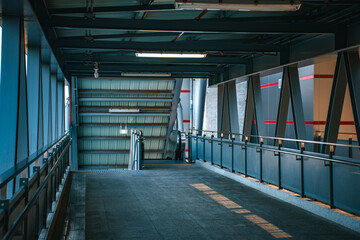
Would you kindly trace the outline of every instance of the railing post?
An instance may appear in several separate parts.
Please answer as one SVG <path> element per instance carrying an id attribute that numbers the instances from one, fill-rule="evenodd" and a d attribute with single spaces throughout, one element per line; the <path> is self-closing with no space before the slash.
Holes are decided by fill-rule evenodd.
<path id="1" fill-rule="evenodd" d="M 352 158 L 352 154 L 353 156 L 352 152 L 352 148 L 353 147 L 349 146 L 348 153 L 349 158 Z M 352 137 L 349 137 L 348 144 L 351 145 L 352 145 Z"/>
<path id="2" fill-rule="evenodd" d="M 211 145 L 211 165 L 215 164 L 213 162 L 213 144 L 214 132 L 212 132 L 211 137 L 211 141 L 210 139 L 211 143 L 210 141 Z"/>
<path id="3" fill-rule="evenodd" d="M 231 146 L 232 150 L 231 148 L 232 152 L 232 160 L 231 171 L 234 172 L 234 146 L 235 134 L 232 135 L 232 141 Z"/>
<path id="4" fill-rule="evenodd" d="M 304 160 L 302 155 L 301 158 L 301 163 L 300 161 L 301 167 L 301 197 L 305 197 L 304 188 Z M 305 144 L 303 141 L 301 144 L 301 151 L 300 149 L 301 154 L 303 154 L 305 149 Z"/>
<path id="5" fill-rule="evenodd" d="M 203 158 L 204 162 L 206 162 L 205 155 L 205 146 L 206 144 L 205 143 L 206 139 L 205 141 L 206 133 L 204 130 L 203 137 Z"/>
<path id="6" fill-rule="evenodd" d="M 43 210 L 42 223 L 42 227 L 46 228 L 46 221 L 48 209 L 48 184 L 49 186 L 48 182 L 45 186 L 44 191 L 44 205 Z M 48 158 L 44 158 L 43 160 L 43 164 L 45 168 L 45 175 L 49 174 L 48 173 Z M 50 157 L 50 153 L 48 156 Z"/>
<path id="7" fill-rule="evenodd" d="M 39 228 L 40 215 L 39 198 L 38 199 L 36 203 L 36 209 L 35 226 L 35 231 L 36 235 L 34 236 L 38 237 L 39 236 L 40 226 Z M 33 173 L 36 174 L 37 182 L 37 189 L 40 185 L 40 167 L 38 166 L 34 166 L 33 169 Z"/>
<path id="8" fill-rule="evenodd" d="M 221 133 L 220 144 L 219 143 L 220 147 L 220 168 L 223 168 L 222 164 L 223 160 L 222 151 L 223 153 L 222 149 L 223 151 L 222 147 L 223 143 L 223 133 Z"/>
<path id="9" fill-rule="evenodd" d="M 4 212 L 3 231 L 2 236 L 4 236 L 8 230 L 9 220 L 9 199 L 3 199 L 1 200 L 0 201 L 0 210 L 3 210 Z"/>
<path id="10" fill-rule="evenodd" d="M 263 139 L 261 136 L 260 141 L 260 147 L 259 151 L 260 159 L 260 181 L 262 184 L 263 180 L 263 162 L 262 164 L 263 160 L 263 153 L 262 149 L 263 143 Z"/>
<path id="11" fill-rule="evenodd" d="M 198 158 L 198 131 L 196 131 L 196 134 L 195 137 L 196 135 L 195 140 L 196 144 L 195 153 L 195 163 Z"/>
<path id="12" fill-rule="evenodd" d="M 28 202 L 28 195 L 29 191 L 28 184 L 28 178 L 20 178 L 20 187 L 24 187 L 25 192 L 24 195 L 24 201 L 25 201 L 24 205 L 26 205 Z M 24 220 L 23 223 L 23 239 L 28 239 L 28 215 L 26 215 Z"/>
<path id="13" fill-rule="evenodd" d="M 247 174 L 247 148 L 248 136 L 245 136 L 245 144 L 244 148 L 245 152 L 244 165 L 244 171 L 245 177 L 249 176 Z"/>
<path id="14" fill-rule="evenodd" d="M 282 189 L 281 182 L 281 155 L 279 151 L 278 154 L 278 188 L 281 189 Z M 278 150 L 281 150 L 282 144 L 282 140 L 278 140 Z"/>
<path id="15" fill-rule="evenodd" d="M 330 184 L 330 208 L 335 208 L 334 203 L 334 198 L 333 181 L 333 163 L 331 160 L 329 163 L 329 176 Z M 334 154 L 334 146 L 332 145 L 330 146 L 329 159 L 332 159 Z"/>

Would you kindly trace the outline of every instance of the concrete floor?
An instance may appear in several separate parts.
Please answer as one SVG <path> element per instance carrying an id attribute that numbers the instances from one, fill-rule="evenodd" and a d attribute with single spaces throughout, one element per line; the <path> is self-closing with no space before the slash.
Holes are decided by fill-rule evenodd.
<path id="1" fill-rule="evenodd" d="M 86 187 L 86 239 L 230 239 L 306 239 L 360 239 L 360 236 L 355 233 L 284 202 L 272 198 L 232 180 L 195 165 L 165 165 L 161 166 L 151 166 L 146 170 L 139 172 L 100 173 L 75 173 L 85 175 Z"/>

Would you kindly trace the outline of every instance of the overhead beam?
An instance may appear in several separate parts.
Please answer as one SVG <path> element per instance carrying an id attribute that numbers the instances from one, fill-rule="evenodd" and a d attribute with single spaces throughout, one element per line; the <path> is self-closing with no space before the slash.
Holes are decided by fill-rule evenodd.
<path id="1" fill-rule="evenodd" d="M 162 64 L 166 63 L 177 64 L 247 64 L 248 60 L 242 57 L 236 57 L 214 56 L 208 56 L 205 58 L 196 58 L 192 59 L 188 58 L 175 58 L 171 59 L 159 58 L 141 58 L 133 56 L 124 56 L 113 54 L 97 54 L 95 53 L 90 55 L 88 54 L 65 54 L 61 57 L 64 62 L 88 62 L 111 63 L 147 63 L 151 62 L 153 64 Z"/>
<path id="2" fill-rule="evenodd" d="M 144 127 L 154 127 L 152 126 L 167 127 L 168 125 L 168 123 L 126 123 L 127 126 L 135 127 L 139 126 Z M 89 127 L 94 127 L 111 126 L 120 126 L 118 125 L 122 123 L 80 123 L 80 126 Z"/>
<path id="3" fill-rule="evenodd" d="M 96 93 L 100 94 L 105 93 L 109 93 L 113 94 L 114 93 L 119 94 L 117 93 L 130 94 L 171 94 L 174 92 L 170 90 L 128 90 L 126 89 L 118 90 L 94 89 L 79 89 L 78 92 L 79 94 L 84 93 L 84 94 L 89 93 Z"/>
<path id="4" fill-rule="evenodd" d="M 95 13 L 98 12 L 118 12 L 133 11 L 137 12 L 138 11 L 155 11 L 170 10 L 174 10 L 176 5 L 172 4 L 158 4 L 156 5 L 143 5 L 121 6 L 113 6 L 95 7 L 91 10 Z M 50 14 L 69 14 L 84 13 L 88 12 L 86 8 L 81 7 L 79 8 L 53 8 L 48 10 Z"/>
<path id="5" fill-rule="evenodd" d="M 183 32 L 213 32 L 224 33 L 228 32 L 233 33 L 246 33 L 269 34 L 289 34 L 293 33 L 304 34 L 313 34 L 334 33 L 342 27 L 339 25 L 324 23 L 295 23 L 279 21 L 275 22 L 257 22 L 251 21 L 247 22 L 240 19 L 208 19 L 199 21 L 193 20 L 149 20 L 106 18 L 96 18 L 95 20 L 78 17 L 74 17 L 52 16 L 50 23 L 51 27 L 66 28 L 76 28 L 99 29 L 137 30 L 150 31 Z"/>
<path id="6" fill-rule="evenodd" d="M 159 116 L 166 117 L 170 116 L 170 113 L 101 113 L 95 112 L 82 112 L 78 114 L 80 115 L 78 116 L 120 116 L 135 117 L 156 116 L 154 117 Z"/>
<path id="7" fill-rule="evenodd" d="M 205 66 L 196 66 L 183 65 L 179 66 L 157 65 L 153 65 L 149 64 L 145 65 L 139 65 L 136 64 L 132 65 L 99 65 L 99 72 L 101 77 L 103 72 L 221 72 L 221 67 Z M 75 73 L 83 71 L 93 73 L 94 69 L 93 65 L 76 65 L 66 65 L 66 69 L 71 72 L 75 72 Z"/>
<path id="8" fill-rule="evenodd" d="M 250 52 L 279 52 L 284 48 L 279 45 L 255 44 L 244 43 L 244 44 L 240 42 L 242 41 L 230 40 L 223 41 L 225 40 L 191 41 L 163 42 L 135 42 L 113 41 L 97 41 L 75 40 L 60 40 L 55 42 L 55 47 L 60 48 L 72 48 L 89 49 L 103 49 L 126 50 L 161 51 L 227 51 Z"/>
<path id="9" fill-rule="evenodd" d="M 81 102 L 94 102 L 92 101 L 99 102 L 107 102 L 111 101 L 120 102 L 172 102 L 172 98 L 100 98 L 96 97 L 98 98 L 79 98 L 78 101 Z"/>

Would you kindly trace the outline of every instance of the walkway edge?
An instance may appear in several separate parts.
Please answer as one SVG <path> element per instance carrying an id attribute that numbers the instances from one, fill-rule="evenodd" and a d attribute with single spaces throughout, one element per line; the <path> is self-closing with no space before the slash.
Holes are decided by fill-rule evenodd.
<path id="1" fill-rule="evenodd" d="M 210 163 L 197 160 L 196 164 L 207 169 L 229 178 L 271 196 L 280 200 L 301 208 L 307 211 L 324 218 L 330 221 L 338 224 L 342 226 L 350 229 L 356 232 L 360 233 L 360 221 L 353 218 L 324 207 L 311 202 L 301 198 L 294 196 L 252 180 L 233 173 L 228 171 L 229 170 L 222 169 L 215 165 L 211 165 Z"/>

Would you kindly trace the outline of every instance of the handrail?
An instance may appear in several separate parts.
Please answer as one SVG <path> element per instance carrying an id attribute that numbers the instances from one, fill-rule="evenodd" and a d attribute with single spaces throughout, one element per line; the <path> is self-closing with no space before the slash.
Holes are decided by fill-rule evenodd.
<path id="1" fill-rule="evenodd" d="M 3 240 L 10 239 L 11 239 L 16 232 L 17 229 L 20 223 L 22 222 L 38 199 L 43 190 L 48 183 L 49 179 L 50 179 L 60 163 L 65 154 L 67 149 L 70 147 L 72 140 L 71 138 L 60 155 L 57 161 L 51 169 L 40 185 L 35 192 L 32 197 L 27 203 L 24 208 L 14 222 L 3 238 Z"/>
<path id="2" fill-rule="evenodd" d="M 328 155 L 332 157 L 330 158 L 324 157 L 311 155 L 307 154 L 303 154 L 300 150 L 292 149 L 298 151 L 299 151 L 299 153 L 288 151 L 281 150 L 280 148 L 276 149 L 273 149 L 265 147 L 261 144 L 254 145 L 257 143 L 252 143 L 237 141 L 232 140 L 228 139 L 219 139 L 221 140 L 216 139 L 212 139 L 212 141 L 218 142 L 227 141 L 235 145 L 245 146 L 247 147 L 259 149 L 272 152 L 293 155 L 301 157 L 310 158 L 312 159 L 324 161 L 337 163 L 354 166 L 360 167 L 360 162 L 358 163 L 350 161 L 345 160 L 341 160 L 332 158 L 333 156 L 333 152 Z M 191 135 L 195 138 L 201 138 L 205 140 L 205 136 Z M 320 155 L 324 155 L 328 156 L 327 154 L 317 153 L 316 154 Z M 348 157 L 344 157 L 342 158 L 346 158 Z"/>
<path id="3" fill-rule="evenodd" d="M 239 133 L 224 132 L 212 131 L 208 130 L 204 130 L 190 129 L 190 132 L 194 131 L 198 131 L 215 133 L 232 134 L 240 136 L 251 137 L 267 139 L 275 140 L 279 140 L 293 142 L 306 143 L 313 144 L 326 145 L 331 146 L 348 147 L 355 148 L 359 148 L 359 146 L 347 144 L 335 143 L 323 142 L 319 141 L 307 140 L 295 139 L 287 138 L 273 137 L 267 136 L 247 135 Z"/>
<path id="4" fill-rule="evenodd" d="M 13 167 L 9 169 L 1 174 L 0 175 L 0 189 L 2 188 L 15 177 L 28 167 L 39 158 L 46 152 L 55 145 L 62 139 L 69 135 L 70 131 L 69 129 L 63 136 L 53 141 L 39 150 L 35 153 L 27 157 L 23 160 L 21 161 Z"/>

